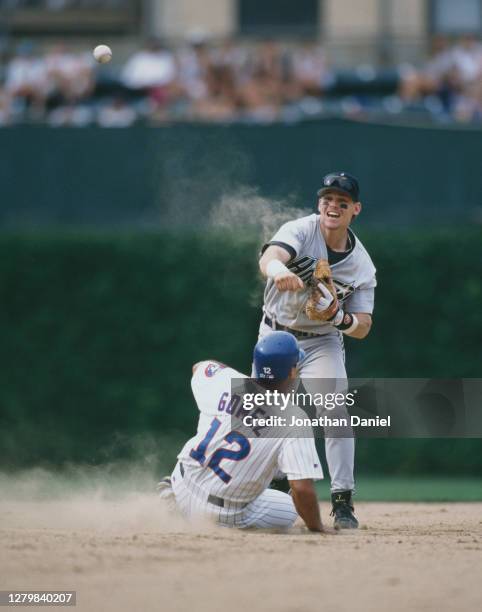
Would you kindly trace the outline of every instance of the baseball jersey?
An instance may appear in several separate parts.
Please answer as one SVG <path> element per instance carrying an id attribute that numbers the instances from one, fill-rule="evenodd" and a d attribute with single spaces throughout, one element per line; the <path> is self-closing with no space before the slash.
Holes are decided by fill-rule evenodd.
<path id="1" fill-rule="evenodd" d="M 269 485 L 275 475 L 281 472 L 290 480 L 311 479 L 317 480 L 323 478 L 322 468 L 311 432 L 305 437 L 289 437 L 290 433 L 287 427 L 286 437 L 271 438 L 251 436 L 247 437 L 239 432 L 231 430 L 231 415 L 233 405 L 231 401 L 231 380 L 247 377 L 233 369 L 213 361 L 205 361 L 198 366 L 191 382 L 192 389 L 200 414 L 196 435 L 187 442 L 177 457 L 184 467 L 188 486 L 202 494 L 214 495 L 233 502 L 250 502 L 257 498 Z M 307 416 L 299 410 L 299 416 Z M 296 411 L 295 406 L 290 415 Z"/>
<path id="2" fill-rule="evenodd" d="M 330 323 L 310 320 L 305 313 L 305 308 L 309 295 L 309 288 L 306 284 L 312 276 L 317 260 L 321 258 L 328 259 L 328 249 L 320 227 L 320 218 L 317 213 L 284 224 L 268 243 L 263 246 L 262 253 L 271 245 L 277 245 L 286 249 L 291 255 L 290 261 L 286 264 L 290 271 L 298 275 L 305 283 L 305 289 L 297 292 L 288 291 L 279 292 L 272 279 L 268 279 L 264 294 L 264 310 L 269 317 L 275 319 L 279 324 L 303 331 L 321 334 L 337 332 Z M 348 230 L 353 248 L 345 256 L 330 265 L 339 302 L 347 312 L 372 314 L 374 307 L 374 289 L 376 285 L 376 270 L 370 257 L 362 244 L 352 231 Z"/>

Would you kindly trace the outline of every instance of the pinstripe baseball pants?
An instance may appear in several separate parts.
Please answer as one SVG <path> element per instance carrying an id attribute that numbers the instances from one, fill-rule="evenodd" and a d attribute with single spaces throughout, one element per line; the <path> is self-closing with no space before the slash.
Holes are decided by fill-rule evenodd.
<path id="1" fill-rule="evenodd" d="M 178 508 L 184 517 L 188 519 L 199 518 L 206 518 L 222 526 L 238 528 L 287 528 L 292 527 L 298 516 L 293 501 L 290 495 L 274 490 L 268 489 L 252 501 L 248 503 L 240 503 L 223 500 L 225 506 L 221 507 L 208 501 L 209 494 L 190 484 L 188 471 L 183 476 L 178 462 L 171 476 L 172 486 Z"/>

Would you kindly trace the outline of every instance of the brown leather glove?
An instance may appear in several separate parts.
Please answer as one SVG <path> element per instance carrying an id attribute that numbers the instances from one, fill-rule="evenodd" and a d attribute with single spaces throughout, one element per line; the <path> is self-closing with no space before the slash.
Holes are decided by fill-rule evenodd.
<path id="1" fill-rule="evenodd" d="M 326 259 L 320 259 L 316 264 L 314 272 L 309 284 L 311 286 L 309 298 L 306 304 L 305 311 L 310 320 L 329 321 L 335 316 L 339 308 L 338 301 L 329 264 Z"/>

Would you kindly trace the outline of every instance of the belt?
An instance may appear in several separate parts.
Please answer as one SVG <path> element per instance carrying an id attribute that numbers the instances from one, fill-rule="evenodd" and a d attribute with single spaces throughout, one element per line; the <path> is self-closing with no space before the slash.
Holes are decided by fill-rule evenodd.
<path id="1" fill-rule="evenodd" d="M 222 508 L 225 506 L 225 501 L 223 498 L 209 494 L 207 501 L 212 504 Z M 184 478 L 185 471 L 184 468 L 183 464 L 179 461 L 180 472 L 182 477 Z"/>
<path id="2" fill-rule="evenodd" d="M 285 331 L 291 333 L 295 337 L 299 339 L 306 339 L 310 338 L 321 337 L 321 334 L 306 332 L 295 330 L 289 327 L 281 325 L 271 319 L 266 315 L 264 317 L 264 323 L 270 327 L 275 330 L 281 331 Z"/>

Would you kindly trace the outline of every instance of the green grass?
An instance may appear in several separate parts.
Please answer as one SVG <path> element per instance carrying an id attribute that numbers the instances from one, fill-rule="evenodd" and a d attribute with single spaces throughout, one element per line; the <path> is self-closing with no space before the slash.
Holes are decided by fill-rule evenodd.
<path id="1" fill-rule="evenodd" d="M 469 502 L 482 501 L 482 478 L 444 478 L 422 477 L 372 477 L 362 476 L 357 479 L 356 501 L 428 502 Z M 317 489 L 320 499 L 329 499 L 329 478 L 323 481 L 317 483 Z"/>

